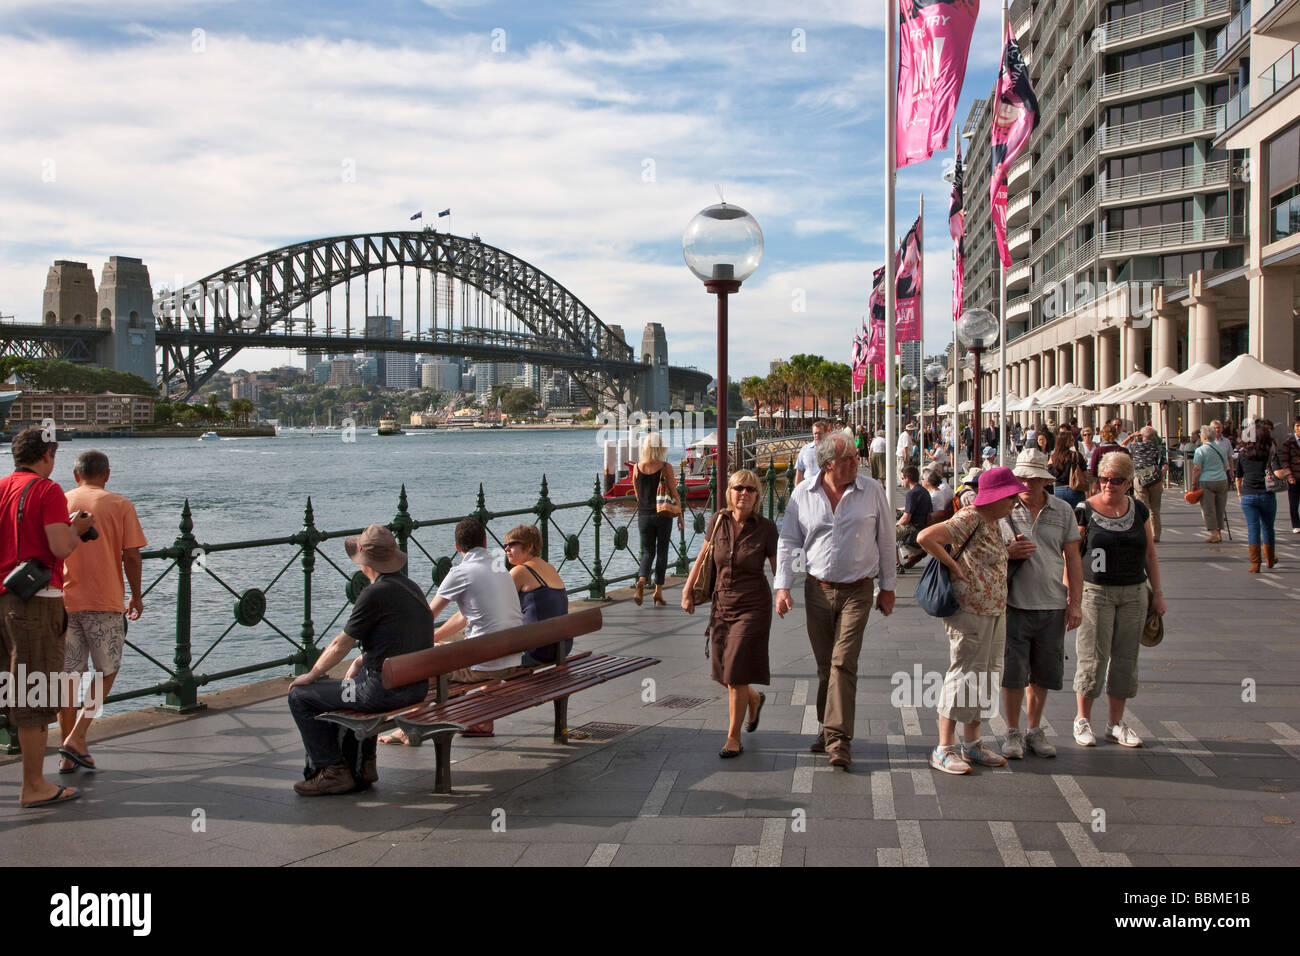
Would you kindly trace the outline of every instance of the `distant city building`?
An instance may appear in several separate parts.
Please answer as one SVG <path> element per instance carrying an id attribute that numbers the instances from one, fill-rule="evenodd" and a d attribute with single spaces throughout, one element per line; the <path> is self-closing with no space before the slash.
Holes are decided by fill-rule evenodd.
<path id="1" fill-rule="evenodd" d="M 416 372 L 415 357 L 412 353 L 386 353 L 384 358 L 385 368 L 385 387 L 396 389 L 408 389 L 418 387 L 419 383 Z"/>
<path id="2" fill-rule="evenodd" d="M 257 376 L 249 374 L 231 376 L 231 399 L 246 399 L 255 403 L 260 401 L 261 393 L 261 384 Z"/>
<path id="3" fill-rule="evenodd" d="M 11 407 L 6 426 L 14 432 L 28 426 L 42 424 L 47 418 L 55 421 L 60 428 L 127 427 L 152 424 L 154 419 L 154 398 L 150 396 L 130 395 L 115 393 L 91 394 L 72 394 L 30 391 L 24 391 Z"/>
<path id="4" fill-rule="evenodd" d="M 769 374 L 770 374 L 780 367 L 788 363 L 784 359 L 774 359 L 769 364 Z"/>
<path id="5" fill-rule="evenodd" d="M 49 326 L 95 327 L 108 330 L 111 334 L 94 346 L 94 363 L 101 367 L 132 373 L 152 383 L 156 377 L 155 335 L 152 311 L 153 294 L 147 269 L 139 258 L 111 256 L 103 267 L 100 289 L 97 295 L 93 274 L 86 263 L 57 259 L 49 269 L 42 302 L 43 324 Z"/>
<path id="6" fill-rule="evenodd" d="M 473 372 L 463 373 L 460 377 L 460 391 L 467 392 L 473 392 L 476 388 L 476 378 Z"/>
<path id="7" fill-rule="evenodd" d="M 441 391 L 455 391 L 460 389 L 460 367 L 458 363 L 435 358 L 435 360 L 425 362 L 421 367 L 421 387 Z"/>
<path id="8" fill-rule="evenodd" d="M 669 387 L 668 353 L 665 332 L 661 323 L 653 322 L 646 325 L 643 334 L 639 359 L 643 365 L 647 367 L 643 379 L 641 402 L 644 410 L 658 411 L 667 410 L 670 402 Z"/>
<path id="9" fill-rule="evenodd" d="M 321 366 L 321 368 L 328 368 L 325 384 L 332 387 L 341 387 L 361 385 L 362 379 L 357 370 L 356 361 L 351 357 L 337 357 L 329 360 L 328 365 Z M 317 371 L 319 376 L 319 367 Z"/>
<path id="10" fill-rule="evenodd" d="M 318 363 L 313 370 L 313 379 L 315 384 L 322 385 L 327 383 L 333 370 L 332 360 Z"/>

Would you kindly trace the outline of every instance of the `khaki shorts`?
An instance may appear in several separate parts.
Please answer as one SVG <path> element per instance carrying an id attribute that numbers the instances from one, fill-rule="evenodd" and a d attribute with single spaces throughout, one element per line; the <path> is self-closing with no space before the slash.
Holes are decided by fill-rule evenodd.
<path id="1" fill-rule="evenodd" d="M 61 682 L 52 677 L 59 672 L 64 660 L 64 634 L 66 619 L 62 597 L 33 597 L 26 602 L 7 592 L 0 595 L 0 670 L 11 674 L 7 681 L 13 694 L 21 696 L 32 691 L 30 680 L 33 675 L 45 675 L 45 699 L 51 704 L 57 703 Z M 57 718 L 58 706 L 26 707 L 13 706 L 6 710 L 10 724 L 16 728 L 46 727 Z"/>
<path id="2" fill-rule="evenodd" d="M 1128 585 L 1102 585 L 1085 582 L 1082 597 L 1082 621 L 1076 632 L 1076 671 L 1073 685 L 1076 694 L 1088 698 L 1097 698 L 1104 687 L 1109 697 L 1126 700 L 1137 696 L 1140 637 L 1145 625 L 1149 592 L 1147 583 Z"/>
<path id="3" fill-rule="evenodd" d="M 89 670 L 89 664 L 93 661 L 95 670 L 104 675 L 114 674 L 120 669 L 126 632 L 125 616 L 120 612 L 88 611 L 69 611 L 63 669 L 70 673 L 81 674 Z"/>
<path id="4" fill-rule="evenodd" d="M 943 717 L 962 723 L 973 723 L 996 715 L 1000 697 L 1001 675 L 1005 657 L 1006 615 L 991 616 L 960 610 L 943 620 L 950 642 L 950 665 L 941 691 L 938 712 Z"/>

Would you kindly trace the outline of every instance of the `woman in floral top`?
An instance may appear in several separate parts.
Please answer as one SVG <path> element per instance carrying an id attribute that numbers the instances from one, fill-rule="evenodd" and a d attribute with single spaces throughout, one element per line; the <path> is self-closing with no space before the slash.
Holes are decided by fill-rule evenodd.
<path id="1" fill-rule="evenodd" d="M 964 509 L 946 522 L 928 527 L 918 537 L 918 543 L 937 560 L 947 566 L 959 610 L 944 621 L 950 644 L 950 661 L 938 707 L 940 742 L 929 757 L 932 768 L 951 774 L 969 774 L 972 763 L 995 767 L 1004 765 L 1007 759 L 980 738 L 981 712 L 998 699 L 1005 647 L 1005 618 L 1007 591 L 1007 552 L 997 522 L 1011 513 L 1018 493 L 1028 490 L 1007 467 L 993 467 L 981 473 L 973 508 Z M 956 723 L 963 723 L 963 744 L 959 750 L 955 741 Z M 957 557 L 946 550 L 950 545 Z"/>

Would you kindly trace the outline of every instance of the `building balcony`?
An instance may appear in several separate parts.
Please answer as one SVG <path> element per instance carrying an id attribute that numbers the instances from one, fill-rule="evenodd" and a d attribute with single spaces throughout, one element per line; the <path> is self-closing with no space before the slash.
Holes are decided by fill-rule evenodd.
<path id="1" fill-rule="evenodd" d="M 1024 223 L 1033 206 L 1033 190 L 1026 190 L 1009 200 L 1007 208 L 1007 227 L 1018 226 Z"/>
<path id="2" fill-rule="evenodd" d="M 1228 129 L 1236 125 L 1250 110 L 1250 91 L 1249 86 L 1244 86 L 1222 107 L 1218 109 L 1215 119 L 1215 130 L 1216 138 L 1224 136 Z"/>
<path id="3" fill-rule="evenodd" d="M 1134 147 L 1161 145 L 1183 139 L 1199 137 L 1214 132 L 1216 108 L 1198 108 L 1176 114 L 1172 114 L 1111 126 L 1101 125 L 1096 132 L 1100 150 L 1103 154 L 1119 151 L 1131 151 Z"/>
<path id="4" fill-rule="evenodd" d="M 1032 310 L 1032 304 L 1033 298 L 1032 294 L 1027 294 L 1007 301 L 1005 319 L 1009 322 L 1024 315 L 1028 315 Z"/>
<path id="5" fill-rule="evenodd" d="M 1234 61 L 1239 58 L 1240 53 L 1248 49 L 1251 29 L 1251 2 L 1245 2 L 1239 11 L 1216 36 L 1215 45 L 1216 68 L 1227 69 L 1230 52 Z"/>
<path id="6" fill-rule="evenodd" d="M 1292 88 L 1300 74 L 1300 44 L 1297 44 L 1258 75 L 1258 101 L 1253 103 L 1249 86 L 1243 86 L 1236 95 L 1220 108 L 1216 117 L 1216 131 L 1215 146 L 1220 145 L 1237 126 L 1249 120 L 1251 114 L 1263 109 L 1272 98 L 1284 90 Z"/>
<path id="7" fill-rule="evenodd" d="M 1032 267 L 1030 263 L 1026 263 L 1009 269 L 1006 274 L 1006 283 L 1008 291 L 1023 288 L 1027 290 L 1032 273 Z"/>
<path id="8" fill-rule="evenodd" d="M 1255 0 L 1255 5 L 1261 10 L 1254 24 L 1254 30 L 1262 35 L 1295 41 L 1300 41 L 1300 0 Z"/>
<path id="9" fill-rule="evenodd" d="M 1033 155 L 1032 151 L 1028 151 L 1013 164 L 1008 176 L 1008 189 L 1010 190 L 1014 184 L 1022 180 L 1028 173 L 1033 162 Z"/>
<path id="10" fill-rule="evenodd" d="M 1018 249 L 1028 246 L 1032 239 L 1033 226 L 1026 226 L 1018 231 L 1011 233 L 1008 242 L 1008 246 L 1013 252 Z"/>
<path id="11" fill-rule="evenodd" d="M 1099 48 L 1104 52 L 1159 39 L 1162 35 L 1176 33 L 1218 18 L 1225 18 L 1231 14 L 1229 0 L 1181 0 L 1154 9 L 1109 21 L 1100 26 Z"/>
<path id="12" fill-rule="evenodd" d="M 1106 259 L 1121 258 L 1140 253 L 1160 253 L 1207 245 L 1221 245 L 1229 239 L 1229 217 L 1218 217 L 1204 220 L 1135 228 L 1107 233 L 1100 237 L 1100 258 Z"/>
<path id="13" fill-rule="evenodd" d="M 1100 78 L 1100 96 L 1103 101 L 1140 92 L 1144 94 L 1165 88 L 1188 83 L 1213 72 L 1215 54 L 1210 50 L 1114 73 L 1103 73 Z"/>
<path id="14" fill-rule="evenodd" d="M 1194 192 L 1226 185 L 1230 179 L 1230 163 L 1226 160 L 1132 175 L 1103 181 L 1099 184 L 1101 205 L 1110 205 L 1153 197 L 1159 197 L 1179 193 Z"/>

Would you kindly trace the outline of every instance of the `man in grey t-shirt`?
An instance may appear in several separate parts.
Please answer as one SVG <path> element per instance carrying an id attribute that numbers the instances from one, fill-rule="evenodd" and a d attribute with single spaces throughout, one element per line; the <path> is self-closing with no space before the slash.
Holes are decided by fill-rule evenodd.
<path id="1" fill-rule="evenodd" d="M 1020 494 L 1011 515 L 999 522 L 1011 562 L 1024 558 L 1020 567 L 1009 566 L 1005 656 L 1002 680 L 1003 703 L 1008 729 L 1003 755 L 1013 759 L 1023 757 L 1026 746 L 1041 758 L 1055 756 L 1055 748 L 1047 739 L 1041 725 L 1048 690 L 1061 690 L 1063 682 L 1065 632 L 1078 626 L 1081 620 L 1082 571 L 1078 527 L 1069 504 L 1045 491 L 1054 482 L 1044 453 L 1027 447 L 1018 457 L 1013 473 L 1030 489 Z M 1027 690 L 1028 732 L 1019 729 L 1021 705 Z"/>

